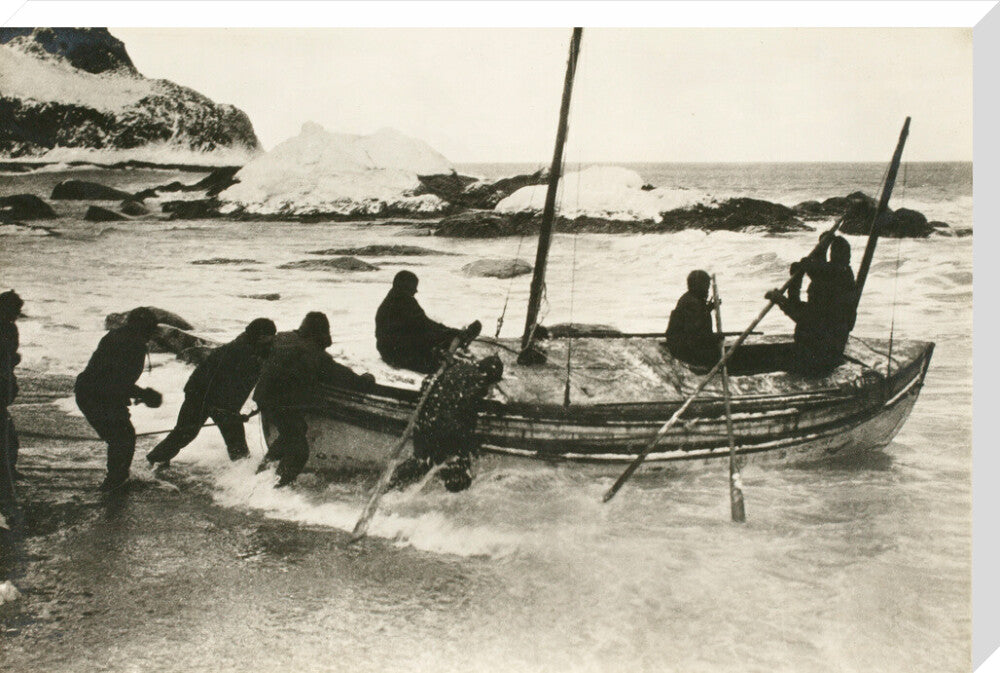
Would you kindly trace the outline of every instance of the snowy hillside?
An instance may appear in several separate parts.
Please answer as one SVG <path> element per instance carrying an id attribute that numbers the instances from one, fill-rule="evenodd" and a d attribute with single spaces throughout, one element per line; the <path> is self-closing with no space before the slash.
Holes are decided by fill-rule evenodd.
<path id="1" fill-rule="evenodd" d="M 247 115 L 233 106 L 216 104 L 200 93 L 165 80 L 147 79 L 135 70 L 123 44 L 104 29 L 44 28 L 1 28 L 0 33 L 0 155 L 11 157 L 43 157 L 58 160 L 80 158 L 100 160 L 144 159 L 152 161 L 243 163 L 259 151 L 259 144 Z"/>
<path id="2" fill-rule="evenodd" d="M 353 135 L 328 132 L 317 124 L 310 122 L 303 125 L 301 133 L 247 164 L 235 177 L 240 181 L 219 196 L 230 212 L 239 209 L 247 213 L 265 215 L 285 214 L 289 215 L 326 214 L 355 215 L 419 212 L 434 213 L 445 209 L 446 201 L 429 194 L 413 196 L 420 185 L 418 175 L 449 173 L 454 169 L 448 160 L 422 141 L 408 137 L 392 129 L 383 129 L 371 135 Z"/>
<path id="3" fill-rule="evenodd" d="M 557 194 L 557 210 L 562 217 L 572 219 L 583 216 L 616 220 L 645 220 L 660 221 L 662 212 L 708 202 L 711 198 L 706 194 L 684 189 L 651 188 L 643 189 L 643 179 L 636 171 L 614 166 L 593 166 L 578 172 L 571 172 L 561 177 Z M 534 185 L 521 188 L 497 204 L 495 210 L 501 212 L 541 211 L 544 205 L 546 185 Z"/>

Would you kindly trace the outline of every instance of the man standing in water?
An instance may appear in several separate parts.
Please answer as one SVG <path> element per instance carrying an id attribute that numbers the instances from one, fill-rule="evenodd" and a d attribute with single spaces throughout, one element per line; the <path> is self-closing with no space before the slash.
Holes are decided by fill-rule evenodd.
<path id="1" fill-rule="evenodd" d="M 135 384 L 141 374 L 147 351 L 147 343 L 156 331 L 157 319 L 151 310 L 142 307 L 131 310 L 123 326 L 111 330 L 103 337 L 83 372 L 76 379 L 75 396 L 78 407 L 101 439 L 107 442 L 107 475 L 99 489 L 103 491 L 113 491 L 123 486 L 128 479 L 136 441 L 135 430 L 131 422 L 128 407 L 131 399 L 136 399 L 151 408 L 159 407 L 162 401 L 160 393 L 151 388 L 141 388 Z"/>
<path id="2" fill-rule="evenodd" d="M 432 385 L 430 376 L 425 380 L 420 394 L 428 397 L 417 418 L 413 439 L 413 456 L 399 466 L 393 476 L 393 487 L 403 487 L 419 480 L 436 466 L 442 465 L 439 475 L 448 491 L 456 492 L 468 489 L 472 481 L 471 465 L 481 446 L 481 441 L 476 432 L 478 413 L 491 386 L 500 381 L 503 373 L 503 364 L 495 354 L 476 362 L 453 360 Z"/>
<path id="3" fill-rule="evenodd" d="M 249 323 L 243 333 L 230 342 L 213 350 L 191 375 L 184 388 L 185 398 L 179 412 L 175 428 L 145 457 L 152 467 L 157 463 L 167 466 L 174 457 L 197 436 L 207 419 L 211 418 L 218 428 L 225 442 L 230 459 L 234 461 L 248 456 L 249 452 L 240 411 L 260 376 L 261 367 L 276 331 L 275 325 L 270 319 L 258 318 Z"/>
<path id="4" fill-rule="evenodd" d="M 415 298 L 419 278 L 413 273 L 404 269 L 395 275 L 392 287 L 377 310 L 376 317 L 376 336 L 377 348 L 383 360 L 390 365 L 426 374 L 433 373 L 437 369 L 442 351 L 446 349 L 453 338 L 460 333 L 458 329 L 448 327 L 429 318 Z"/>
<path id="5" fill-rule="evenodd" d="M 791 265 L 790 273 L 794 276 L 786 297 L 777 290 L 771 290 L 764 296 L 779 306 L 783 312 L 795 321 L 793 371 L 806 376 L 825 376 L 840 364 L 849 335 L 855 324 L 857 297 L 855 281 L 850 265 L 850 244 L 842 236 L 835 236 L 829 244 L 829 261 L 827 261 L 825 247 L 821 247 L 815 256 L 808 256 Z M 806 303 L 800 300 L 801 286 L 804 274 L 810 277 Z"/>
<path id="6" fill-rule="evenodd" d="M 14 290 L 0 293 L 0 514 L 5 518 L 13 517 L 15 508 L 14 481 L 20 477 L 16 467 L 19 444 L 13 420 L 7 408 L 13 403 L 18 391 L 16 376 L 14 370 L 21 360 L 19 350 L 19 334 L 16 322 L 24 303 Z"/>
<path id="7" fill-rule="evenodd" d="M 274 338 L 270 353 L 263 365 L 254 396 L 266 423 L 274 426 L 279 436 L 270 444 L 260 470 L 277 459 L 278 488 L 293 483 L 306 464 L 309 454 L 304 413 L 309 406 L 316 404 L 314 394 L 319 383 L 324 382 L 343 387 L 363 390 L 370 389 L 374 384 L 374 377 L 370 374 L 359 375 L 349 368 L 338 363 L 324 350 L 332 344 L 328 319 L 322 312 L 309 312 L 296 331 L 278 333 Z"/>
<path id="8" fill-rule="evenodd" d="M 721 358 L 719 337 L 712 330 L 712 305 L 708 300 L 710 284 L 710 275 L 702 270 L 693 270 L 687 277 L 688 291 L 681 296 L 670 316 L 666 333 L 666 343 L 671 354 L 676 358 L 696 367 L 710 367 Z"/>

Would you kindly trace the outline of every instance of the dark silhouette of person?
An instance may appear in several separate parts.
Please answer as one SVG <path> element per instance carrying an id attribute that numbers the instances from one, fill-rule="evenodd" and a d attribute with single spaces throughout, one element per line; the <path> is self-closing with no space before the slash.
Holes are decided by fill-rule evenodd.
<path id="1" fill-rule="evenodd" d="M 828 261 L 824 247 L 790 266 L 790 272 L 794 277 L 786 297 L 777 290 L 770 291 L 764 296 L 778 305 L 795 323 L 793 359 L 790 370 L 806 376 L 825 376 L 840 364 L 851 331 L 855 325 L 857 297 L 854 275 L 850 266 L 851 245 L 841 235 L 830 239 Z M 803 276 L 809 276 L 810 282 L 805 303 L 800 298 Z"/>
<path id="2" fill-rule="evenodd" d="M 107 475 L 99 489 L 103 491 L 112 491 L 124 485 L 128 479 L 135 448 L 136 436 L 128 408 L 131 399 L 135 399 L 152 408 L 159 407 L 163 397 L 153 388 L 141 388 L 135 384 L 142 372 L 147 350 L 147 343 L 156 331 L 157 317 L 148 308 L 136 308 L 129 313 L 123 326 L 111 330 L 102 338 L 84 370 L 78 375 L 75 385 L 75 396 L 77 405 L 98 436 L 107 443 Z"/>
<path id="3" fill-rule="evenodd" d="M 279 477 L 278 488 L 293 483 L 308 461 L 309 448 L 306 436 L 305 410 L 317 407 L 316 393 L 319 384 L 326 383 L 349 389 L 368 390 L 374 386 L 374 377 L 370 374 L 359 375 L 349 368 L 336 362 L 325 350 L 332 344 L 329 322 L 324 313 L 309 312 L 297 330 L 279 333 L 274 337 L 269 354 L 262 367 L 253 398 L 261 411 L 265 423 L 276 428 L 277 436 L 270 445 L 259 470 L 266 468 L 272 461 L 278 461 L 277 473 Z"/>
<path id="4" fill-rule="evenodd" d="M 444 465 L 438 474 L 448 491 L 457 492 L 468 488 L 472 483 L 471 460 L 478 455 L 482 441 L 476 432 L 478 413 L 491 386 L 501 380 L 504 366 L 496 355 L 475 362 L 453 359 L 433 383 L 430 376 L 425 379 L 421 392 L 429 396 L 418 415 L 413 438 L 413 456 L 400 464 L 393 476 L 393 487 L 404 487 L 419 480 L 437 465 Z"/>
<path id="5" fill-rule="evenodd" d="M 418 277 L 413 273 L 404 269 L 395 275 L 393 285 L 376 312 L 376 346 L 383 360 L 394 367 L 403 368 L 426 374 L 433 373 L 440 364 L 442 352 L 460 331 L 429 319 L 415 297 L 418 285 Z"/>
<path id="6" fill-rule="evenodd" d="M 13 404 L 18 392 L 15 368 L 21 361 L 19 350 L 19 332 L 16 323 L 23 306 L 23 301 L 13 289 L 0 294 L 0 513 L 6 518 L 14 516 L 16 503 L 13 482 L 21 477 L 16 468 L 19 446 L 19 442 L 13 419 L 10 415 L 8 407 Z"/>
<path id="7" fill-rule="evenodd" d="M 185 398 L 178 415 L 175 427 L 146 457 L 151 466 L 160 463 L 165 466 L 185 447 L 193 441 L 208 418 L 212 419 L 224 439 L 230 459 L 234 461 L 249 456 L 242 418 L 240 412 L 260 376 L 261 367 L 276 331 L 275 323 L 265 318 L 257 318 L 248 324 L 244 331 L 232 341 L 213 350 L 191 375 L 184 388 Z"/>
<path id="8" fill-rule="evenodd" d="M 670 315 L 666 335 L 667 348 L 674 357 L 696 367 L 711 367 L 721 358 L 719 337 L 713 332 L 712 321 L 712 305 L 708 300 L 709 290 L 711 281 L 708 273 L 702 270 L 693 270 L 687 277 L 687 291 L 680 298 Z"/>

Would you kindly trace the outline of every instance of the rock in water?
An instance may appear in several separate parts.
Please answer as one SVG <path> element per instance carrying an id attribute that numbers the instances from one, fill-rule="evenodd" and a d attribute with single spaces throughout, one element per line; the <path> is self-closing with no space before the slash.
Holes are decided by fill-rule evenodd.
<path id="1" fill-rule="evenodd" d="M 213 258 L 209 259 L 205 259 L 195 260 L 189 263 L 195 265 L 241 265 L 260 264 L 260 262 L 254 259 L 234 258 Z"/>
<path id="2" fill-rule="evenodd" d="M 463 273 L 468 276 L 501 278 L 505 279 L 527 274 L 533 271 L 532 265 L 520 259 L 505 259 L 487 258 L 477 260 L 462 267 Z"/>
<path id="3" fill-rule="evenodd" d="M 279 293 L 263 293 L 259 294 L 252 294 L 240 295 L 242 298 L 255 299 L 267 301 L 275 301 L 280 300 L 281 296 Z"/>
<path id="4" fill-rule="evenodd" d="M 339 256 L 415 256 L 438 255 L 451 255 L 451 253 L 410 245 L 380 245 L 376 244 L 361 247 L 337 248 L 309 251 L 309 254 Z"/>
<path id="5" fill-rule="evenodd" d="M 175 327 L 182 330 L 190 330 L 194 327 L 187 321 L 175 313 L 156 307 L 146 306 L 148 310 L 152 311 L 160 325 L 166 325 Z M 112 313 L 107 316 L 105 320 L 105 329 L 108 330 L 124 325 L 126 317 L 130 311 L 118 313 Z"/>
<path id="6" fill-rule="evenodd" d="M 330 270 L 341 271 L 371 271 L 378 270 L 378 267 L 353 257 L 339 257 L 330 259 L 314 259 L 304 260 L 282 264 L 276 268 L 280 269 Z"/>
<path id="7" fill-rule="evenodd" d="M 882 235 L 890 237 L 904 237 L 925 238 L 935 232 L 935 228 L 922 213 L 906 208 L 901 208 L 895 211 L 887 229 Z"/>
<path id="8" fill-rule="evenodd" d="M 193 349 L 211 349 L 218 345 L 214 342 L 191 334 L 175 327 L 161 324 L 150 341 L 150 348 L 151 352 L 170 353 L 183 357 L 185 353 Z M 198 358 L 195 354 L 192 358 Z"/>
<path id="9" fill-rule="evenodd" d="M 164 213 L 170 213 L 170 220 L 185 219 L 205 219 L 216 218 L 220 216 L 218 209 L 219 203 L 214 199 L 199 199 L 195 200 L 181 200 L 164 202 L 161 207 Z"/>
<path id="10" fill-rule="evenodd" d="M 58 200 L 121 200 L 129 198 L 132 194 L 97 183 L 78 180 L 67 180 L 56 185 L 50 198 Z"/>
<path id="11" fill-rule="evenodd" d="M 120 209 L 124 214 L 132 216 L 139 216 L 148 214 L 149 210 L 144 205 L 138 201 L 130 199 L 126 199 L 120 204 Z"/>
<path id="12" fill-rule="evenodd" d="M 533 214 L 529 212 L 509 213 L 499 213 L 494 211 L 474 210 L 442 218 L 435 232 L 435 236 L 465 238 L 488 238 L 519 235 L 530 235 L 538 231 L 538 223 L 533 221 Z"/>
<path id="13" fill-rule="evenodd" d="M 0 219 L 5 221 L 18 220 L 52 219 L 57 216 L 53 209 L 43 199 L 31 194 L 17 194 L 5 197 L 0 197 Z"/>
<path id="14" fill-rule="evenodd" d="M 84 219 L 88 221 L 97 222 L 118 221 L 128 219 L 123 216 L 113 211 L 97 206 L 90 206 L 84 215 Z"/>
<path id="15" fill-rule="evenodd" d="M 709 231 L 752 231 L 763 230 L 769 233 L 783 233 L 808 229 L 798 218 L 793 210 L 783 205 L 762 200 L 746 198 L 733 198 L 720 203 L 708 205 L 700 204 L 692 207 L 677 209 L 662 213 L 663 220 L 661 230 L 665 231 L 691 229 L 701 229 Z"/>

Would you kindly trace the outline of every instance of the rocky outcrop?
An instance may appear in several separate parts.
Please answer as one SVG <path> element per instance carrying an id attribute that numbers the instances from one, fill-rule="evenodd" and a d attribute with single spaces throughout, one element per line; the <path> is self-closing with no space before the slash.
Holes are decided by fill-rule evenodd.
<path id="1" fill-rule="evenodd" d="M 738 198 L 708 205 L 703 204 L 662 213 L 662 221 L 612 219 L 588 216 L 582 216 L 574 219 L 556 218 L 554 231 L 568 233 L 653 233 L 697 229 L 709 231 L 730 231 L 784 233 L 811 229 L 804 225 L 792 210 L 782 205 L 754 199 Z M 438 225 L 434 235 L 451 237 L 480 238 L 532 235 L 538 232 L 541 218 L 536 214 L 525 212 L 506 213 L 476 210 L 445 217 Z"/>
<path id="2" fill-rule="evenodd" d="M 417 190 L 417 194 L 428 193 L 433 194 L 455 206 L 476 209 L 492 209 L 502 200 L 523 187 L 547 183 L 548 171 L 540 170 L 534 173 L 514 176 L 493 180 L 481 180 L 455 173 L 442 175 L 419 176 L 421 187 Z"/>
<path id="3" fill-rule="evenodd" d="M 304 260 L 282 264 L 276 268 L 281 269 L 329 270 L 339 271 L 373 271 L 378 270 L 378 267 L 353 257 L 345 257 L 347 256 L 328 259 L 314 259 Z"/>
<path id="4" fill-rule="evenodd" d="M 97 183 L 78 180 L 68 180 L 59 183 L 54 187 L 50 198 L 54 200 L 121 200 L 130 197 L 129 193 Z"/>
<path id="5" fill-rule="evenodd" d="M 461 271 L 467 276 L 499 278 L 504 279 L 511 278 L 531 273 L 533 269 L 532 265 L 520 259 L 507 259 L 486 258 L 473 261 L 463 266 Z"/>
<path id="6" fill-rule="evenodd" d="M 162 203 L 161 208 L 163 212 L 169 214 L 171 220 L 184 219 L 208 219 L 222 217 L 218 210 L 219 206 L 218 200 L 212 199 L 196 199 L 194 200 L 185 200 L 169 201 Z"/>
<path id="7" fill-rule="evenodd" d="M 177 314 L 158 307 L 147 306 L 146 308 L 151 311 L 156 317 L 159 324 L 175 327 L 181 330 L 190 330 L 194 328 L 189 322 Z M 105 329 L 109 330 L 124 325 L 129 311 L 117 313 L 112 313 L 105 317 Z"/>
<path id="8" fill-rule="evenodd" d="M 43 199 L 31 194 L 16 194 L 5 197 L 0 197 L 0 221 L 27 220 L 51 219 L 57 216 L 54 210 Z"/>
<path id="9" fill-rule="evenodd" d="M 876 199 L 862 192 L 854 192 L 844 197 L 835 197 L 827 199 L 821 203 L 813 201 L 796 205 L 794 210 L 801 215 L 810 219 L 821 218 L 843 218 L 843 222 L 839 230 L 841 234 L 867 236 L 870 232 L 878 205 Z M 926 216 L 915 210 L 903 208 L 894 211 L 890 208 L 886 212 L 880 225 L 880 236 L 892 238 L 925 238 L 935 233 L 947 234 L 948 225 L 942 221 L 928 222 Z"/>
<path id="10" fill-rule="evenodd" d="M 97 206 L 90 206 L 84 216 L 85 221 L 98 222 L 102 222 L 119 221 L 127 219 L 126 217 L 108 209 Z"/>
<path id="11" fill-rule="evenodd" d="M 149 80 L 136 71 L 123 44 L 103 28 L 5 28 L 0 29 L 0 154 L 12 157 L 38 156 L 56 148 L 75 148 L 91 150 L 136 150 L 155 145 L 160 156 L 166 151 L 197 152 L 223 151 L 248 157 L 260 149 L 249 118 L 234 106 L 217 104 L 195 91 L 164 80 Z"/>
<path id="12" fill-rule="evenodd" d="M 764 231 L 768 233 L 785 233 L 809 229 L 801 221 L 793 210 L 783 205 L 762 200 L 746 198 L 736 198 L 708 205 L 700 204 L 693 207 L 674 210 L 662 213 L 663 221 L 659 229 L 663 231 L 674 231 L 688 229 L 700 229 L 708 231 Z"/>
<path id="13" fill-rule="evenodd" d="M 15 28 L 0 28 L 0 44 L 7 44 L 19 40 L 26 51 L 41 54 L 45 53 L 62 58 L 75 68 L 94 74 L 109 72 L 120 72 L 134 75 L 138 74 L 122 42 L 102 28 Z"/>

